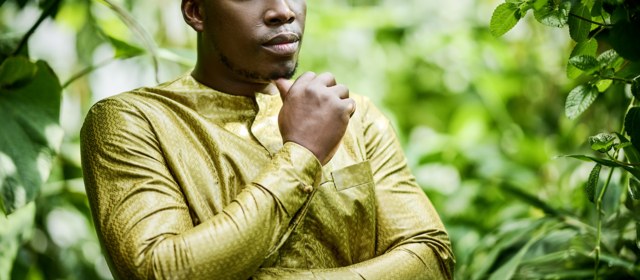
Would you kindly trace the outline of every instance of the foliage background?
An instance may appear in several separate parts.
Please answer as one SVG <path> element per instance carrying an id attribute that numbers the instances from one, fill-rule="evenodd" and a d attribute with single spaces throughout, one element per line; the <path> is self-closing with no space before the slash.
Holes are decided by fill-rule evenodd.
<path id="1" fill-rule="evenodd" d="M 488 247 L 509 237 L 499 233 L 533 225 L 546 214 L 501 188 L 505 182 L 581 219 L 585 223 L 595 225 L 595 209 L 582 191 L 592 165 L 563 159 L 551 160 L 556 154 L 591 154 L 587 136 L 618 130 L 629 89 L 621 85 L 611 87 L 579 118 L 571 121 L 564 116 L 564 101 L 569 91 L 586 79 L 569 80 L 565 75 L 567 58 L 575 43 L 570 40 L 567 29 L 542 27 L 529 13 L 511 32 L 500 38 L 491 37 L 488 26 L 493 10 L 500 2 L 496 0 L 461 0 L 439 1 L 409 0 L 308 0 L 308 15 L 299 71 L 331 72 L 353 92 L 370 97 L 393 121 L 414 174 L 437 209 L 451 237 L 457 261 L 456 278 L 468 279 L 482 271 L 494 271 L 497 266 Z M 99 2 L 91 0 L 64 0 L 53 20 L 46 19 L 28 42 L 31 59 L 45 59 L 63 82 L 86 67 L 108 61 L 104 66 L 77 80 L 64 90 L 60 122 L 66 134 L 51 175 L 36 201 L 35 229 L 21 233 L 23 242 L 13 264 L 12 279 L 111 279 L 110 273 L 101 253 L 89 211 L 80 168 L 79 131 L 87 111 L 97 100 L 138 87 L 155 85 L 154 68 L 149 55 L 113 60 L 115 50 L 104 34 L 135 45 L 143 46 L 113 12 Z M 159 81 L 166 81 L 187 71 L 195 59 L 195 34 L 182 20 L 179 0 L 125 0 L 121 2 L 150 33 L 160 48 Z M 7 0 L 0 8 L 0 35 L 5 36 L 24 34 L 40 15 L 39 2 L 32 0 Z M 604 203 L 604 213 L 613 213 L 620 203 L 620 194 L 626 192 L 620 172 L 615 172 Z M 637 258 L 631 251 L 620 257 L 635 265 Z"/>

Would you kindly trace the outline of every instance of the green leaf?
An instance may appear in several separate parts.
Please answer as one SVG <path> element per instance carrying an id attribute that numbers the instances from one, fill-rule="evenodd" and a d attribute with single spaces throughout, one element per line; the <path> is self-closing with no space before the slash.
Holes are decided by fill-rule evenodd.
<path id="1" fill-rule="evenodd" d="M 573 119 L 577 117 L 585 111 L 593 102 L 597 97 L 599 93 L 598 89 L 594 86 L 588 84 L 584 84 L 575 88 L 570 92 L 565 105 L 565 114 L 569 119 Z"/>
<path id="2" fill-rule="evenodd" d="M 591 9 L 591 17 L 600 17 L 602 14 L 602 3 L 601 1 L 597 1 L 595 2 L 594 2 L 593 6 Z"/>
<path id="3" fill-rule="evenodd" d="M 601 76 L 604 78 L 613 78 L 615 75 L 615 70 L 612 68 L 606 68 L 608 69 L 604 69 L 601 73 Z M 601 92 L 604 90 L 600 90 Z"/>
<path id="4" fill-rule="evenodd" d="M 517 4 L 511 3 L 503 3 L 497 7 L 492 16 L 490 24 L 490 31 L 493 36 L 497 37 L 501 36 L 513 28 L 517 24 L 521 17 L 520 8 Z"/>
<path id="5" fill-rule="evenodd" d="M 631 91 L 634 97 L 638 100 L 640 100 L 640 78 L 635 78 L 637 79 L 634 79 L 631 87 Z"/>
<path id="6" fill-rule="evenodd" d="M 593 39 L 588 40 L 580 42 L 575 46 L 570 55 L 570 59 L 579 55 L 586 55 L 595 57 L 597 51 L 598 45 L 597 40 Z M 583 71 L 577 68 L 570 63 L 568 63 L 567 68 L 567 77 L 571 79 L 577 78 Z"/>
<path id="7" fill-rule="evenodd" d="M 604 68 L 619 68 L 622 64 L 624 60 L 619 56 L 615 50 L 611 49 L 611 50 L 606 51 L 599 55 L 597 59 L 599 64 L 599 67 Z"/>
<path id="8" fill-rule="evenodd" d="M 631 62 L 624 68 L 617 73 L 616 76 L 621 78 L 628 79 L 633 79 L 640 76 L 640 62 Z"/>
<path id="9" fill-rule="evenodd" d="M 36 209 L 34 201 L 32 202 L 7 217 L 0 215 L 0 248 L 3 248 L 0 251 L 0 279 L 11 279 L 10 275 L 20 246 L 24 244 L 30 240 L 34 229 Z"/>
<path id="10" fill-rule="evenodd" d="M 599 176 L 602 166 L 601 164 L 596 164 L 592 170 L 589 177 L 586 187 L 587 198 L 588 198 L 590 202 L 594 203 L 595 201 L 595 195 L 599 178 Z"/>
<path id="11" fill-rule="evenodd" d="M 611 23 L 614 24 L 618 23 L 622 21 L 628 22 L 628 17 L 627 10 L 622 6 L 617 6 L 611 16 Z"/>
<path id="12" fill-rule="evenodd" d="M 536 0 L 534 3 L 534 9 L 537 10 L 541 9 L 546 6 L 549 1 L 550 0 Z"/>
<path id="13" fill-rule="evenodd" d="M 19 36 L 3 34 L 0 34 L 0 64 L 7 58 L 13 55 L 13 53 L 19 45 L 21 41 L 23 36 Z M 28 57 L 28 42 L 25 45 L 17 55 L 21 55 L 27 57 Z"/>
<path id="14" fill-rule="evenodd" d="M 44 61 L 38 61 L 35 65 L 37 70 L 33 80 L 29 83 L 18 88 L 0 88 L 0 126 L 3 130 L 0 134 L 0 192 L 7 214 L 11 214 L 34 199 L 39 191 L 41 186 L 48 178 L 54 156 L 57 154 L 62 138 L 63 132 L 59 124 L 61 96 L 61 88 L 58 78 Z M 9 67 L 16 58 L 7 58 L 0 68 Z"/>
<path id="15" fill-rule="evenodd" d="M 0 88 L 15 88 L 19 86 L 29 82 L 34 78 L 37 69 L 36 65 L 31 62 L 25 57 L 17 56 L 6 59 L 0 67 Z"/>
<path id="16" fill-rule="evenodd" d="M 628 162 L 632 164 L 636 164 L 640 163 L 640 153 L 631 145 L 626 145 L 622 147 L 625 155 L 627 158 Z M 621 144 L 626 144 L 631 143 L 627 138 L 622 135 L 618 133 L 615 133 L 620 141 Z M 636 165 L 635 169 L 640 169 L 640 167 Z"/>
<path id="17" fill-rule="evenodd" d="M 609 88 L 613 82 L 612 80 L 606 79 L 600 79 L 602 80 L 597 80 L 597 82 L 595 82 L 595 85 L 599 92 L 603 92 Z"/>
<path id="18" fill-rule="evenodd" d="M 615 137 L 609 134 L 605 133 L 602 133 L 595 136 L 592 136 L 588 139 L 592 149 L 598 151 L 602 153 L 605 153 L 609 151 L 612 147 L 615 140 Z"/>
<path id="19" fill-rule="evenodd" d="M 640 150 L 640 107 L 634 107 L 629 110 L 625 119 L 625 130 L 630 137 L 631 142 L 636 149 L 636 150 Z"/>
<path id="20" fill-rule="evenodd" d="M 103 43 L 107 42 L 107 38 L 102 31 L 95 22 L 92 17 L 90 13 L 87 14 L 89 18 L 85 23 L 76 36 L 76 51 L 79 59 L 83 64 L 88 65 L 93 65 L 93 54 L 96 48 Z"/>
<path id="21" fill-rule="evenodd" d="M 629 142 L 625 143 L 621 143 L 619 144 L 617 143 L 613 145 L 615 151 L 617 151 L 621 149 L 625 148 L 629 146 L 631 146 L 633 145 Z"/>
<path id="22" fill-rule="evenodd" d="M 570 16 L 568 20 L 570 35 L 573 40 L 579 42 L 586 40 L 591 29 L 591 23 L 578 18 L 574 16 Z M 588 19 L 590 19 L 591 15 L 588 7 L 584 5 L 579 1 L 573 5 L 571 9 L 571 13 L 578 16 Z"/>
<path id="23" fill-rule="evenodd" d="M 554 157 L 554 159 L 564 157 L 574 158 L 577 159 L 587 162 L 594 162 L 599 163 L 605 166 L 612 167 L 617 167 L 625 169 L 627 171 L 636 177 L 636 178 L 640 179 L 640 170 L 632 168 L 632 167 L 615 162 L 610 160 L 594 157 L 582 155 L 562 155 L 564 156 L 560 156 Z"/>
<path id="24" fill-rule="evenodd" d="M 595 57 L 588 55 L 578 55 L 569 59 L 569 63 L 577 68 L 581 70 L 586 71 L 594 69 L 598 67 L 598 61 Z"/>
<path id="25" fill-rule="evenodd" d="M 559 5 L 555 5 L 551 4 L 546 6 L 541 9 L 534 10 L 534 16 L 536 20 L 544 25 L 554 27 L 563 27 L 567 23 L 569 16 L 569 12 L 571 8 L 571 2 L 564 2 Z"/>
<path id="26" fill-rule="evenodd" d="M 115 50 L 115 53 L 114 58 L 128 58 L 140 55 L 146 52 L 145 51 L 145 50 L 138 47 L 132 45 L 128 43 L 115 38 L 108 36 L 110 37 L 108 37 L 111 43 Z"/>
<path id="27" fill-rule="evenodd" d="M 628 186 L 629 192 L 634 200 L 640 200 L 640 180 L 634 177 L 630 177 L 629 179 Z"/>
<path id="28" fill-rule="evenodd" d="M 612 47 L 619 55 L 628 60 L 633 61 L 640 61 L 640 18 L 637 18 L 631 22 L 624 21 L 620 21 L 614 25 L 610 31 L 609 39 Z"/>

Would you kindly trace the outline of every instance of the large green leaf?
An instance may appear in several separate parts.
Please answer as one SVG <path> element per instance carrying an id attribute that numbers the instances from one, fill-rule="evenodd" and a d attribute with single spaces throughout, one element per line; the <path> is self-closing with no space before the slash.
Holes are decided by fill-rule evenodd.
<path id="1" fill-rule="evenodd" d="M 599 93 L 598 89 L 594 86 L 589 84 L 582 84 L 571 91 L 567 99 L 565 106 L 565 112 L 566 116 L 570 119 L 574 119 L 585 111 L 593 102 L 597 97 Z"/>
<path id="2" fill-rule="evenodd" d="M 640 163 L 640 153 L 632 146 L 624 146 L 623 149 L 624 153 L 627 158 L 628 162 L 632 164 L 636 164 Z M 627 138 L 622 135 L 618 133 L 614 133 L 618 136 L 621 144 L 630 143 L 630 142 Z M 640 169 L 640 166 L 636 166 L 635 169 Z"/>
<path id="3" fill-rule="evenodd" d="M 9 57 L 0 67 L 0 73 L 15 71 L 19 63 L 21 68 L 28 68 L 27 64 L 37 67 L 35 75 L 31 81 L 26 84 L 19 86 L 12 85 L 8 87 L 0 88 L 0 126 L 2 130 L 0 137 L 0 192 L 6 213 L 10 214 L 34 199 L 41 186 L 48 178 L 53 159 L 57 152 L 61 143 L 63 132 L 59 124 L 59 118 L 61 98 L 61 88 L 58 78 L 44 61 L 39 61 L 34 64 L 22 57 Z M 0 80 L 0 84 L 5 84 L 4 80 Z"/>
<path id="4" fill-rule="evenodd" d="M 588 198 L 591 203 L 595 202 L 595 195 L 599 178 L 599 176 L 602 166 L 601 164 L 596 164 L 592 170 L 589 177 L 586 187 L 587 198 Z"/>
<path id="5" fill-rule="evenodd" d="M 610 32 L 609 40 L 612 47 L 619 55 L 630 61 L 640 61 L 640 18 L 637 18 L 631 22 L 624 21 L 620 21 L 614 25 Z"/>
<path id="6" fill-rule="evenodd" d="M 554 0 L 546 6 L 540 9 L 534 11 L 534 16 L 536 20 L 544 25 L 555 27 L 563 27 L 567 23 L 569 16 L 569 12 L 571 8 L 571 2 L 564 2 L 559 5 L 554 5 Z"/>
<path id="7" fill-rule="evenodd" d="M 496 8 L 492 16 L 490 24 L 490 31 L 492 35 L 497 37 L 501 36 L 513 28 L 517 24 L 521 17 L 520 9 L 519 5 L 512 3 L 503 3 Z"/>
<path id="8" fill-rule="evenodd" d="M 635 78 L 637 79 L 634 79 L 632 84 L 631 89 L 633 95 L 636 99 L 640 100 L 640 78 Z"/>
<path id="9" fill-rule="evenodd" d="M 565 155 L 561 156 L 553 157 L 556 158 L 566 157 L 578 159 L 587 162 L 594 162 L 599 163 L 605 166 L 612 167 L 617 167 L 625 169 L 627 171 L 633 175 L 637 178 L 640 179 L 640 170 L 633 168 L 629 166 L 618 163 L 610 160 L 594 157 L 582 155 Z"/>
<path id="10" fill-rule="evenodd" d="M 636 150 L 640 150 L 640 107 L 635 107 L 630 109 L 625 118 L 625 130 L 630 137 L 632 143 Z"/>
<path id="11" fill-rule="evenodd" d="M 579 16 L 583 18 L 590 19 L 591 15 L 589 8 L 578 1 L 572 6 L 571 10 L 571 14 L 575 15 L 577 16 L 570 16 L 568 20 L 570 35 L 574 41 L 579 42 L 586 40 L 591 29 L 591 23 L 583 20 L 577 17 L 575 17 Z"/>
<path id="12" fill-rule="evenodd" d="M 0 215 L 0 280 L 9 280 L 16 255 L 17 255 L 19 247 L 30 239 L 34 228 L 34 221 L 36 210 L 35 203 L 33 201 L 7 217 Z"/>
<path id="13" fill-rule="evenodd" d="M 587 55 L 595 57 L 597 51 L 598 45 L 597 40 L 593 39 L 580 42 L 575 46 L 570 55 L 570 59 L 579 55 Z M 567 77 L 571 79 L 577 78 L 583 71 L 577 68 L 570 63 L 568 63 L 567 70 Z"/>
<path id="14" fill-rule="evenodd" d="M 640 76 L 640 62 L 631 62 L 622 69 L 617 73 L 616 74 L 617 77 L 628 79 L 633 79 Z"/>

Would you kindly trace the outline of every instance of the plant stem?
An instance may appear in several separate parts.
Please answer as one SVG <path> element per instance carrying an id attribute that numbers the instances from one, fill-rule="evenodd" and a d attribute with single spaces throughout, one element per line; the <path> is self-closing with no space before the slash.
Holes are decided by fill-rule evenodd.
<path id="1" fill-rule="evenodd" d="M 621 67 L 621 68 L 616 71 L 616 73 L 620 72 L 621 71 L 625 68 L 630 64 L 630 62 L 628 59 Z"/>
<path id="2" fill-rule="evenodd" d="M 22 49 L 26 44 L 28 40 L 30 37 L 44 20 L 45 19 L 51 14 L 61 1 L 62 0 L 56 0 L 50 4 L 42 13 L 39 18 L 36 22 L 28 31 L 22 39 L 19 44 L 17 48 L 14 52 L 13 55 L 15 55 L 19 54 Z"/>
<path id="3" fill-rule="evenodd" d="M 605 79 L 614 80 L 612 81 L 617 81 L 629 84 L 632 84 L 633 82 L 633 81 L 625 79 L 615 77 L 612 77 L 608 78 L 603 78 Z"/>
<path id="4" fill-rule="evenodd" d="M 602 207 L 602 200 L 610 182 L 613 172 L 615 168 L 611 167 L 608 176 L 601 192 L 598 198 L 597 203 L 597 226 L 595 254 L 594 280 L 597 280 L 599 263 L 600 257 L 600 247 L 601 235 L 602 213 L 601 215 Z"/>
<path id="5" fill-rule="evenodd" d="M 605 24 L 593 21 L 594 20 L 587 19 L 585 18 L 572 13 L 569 13 L 569 15 L 591 23 L 594 24 L 601 26 L 607 27 L 611 27 L 614 25 L 612 24 Z"/>

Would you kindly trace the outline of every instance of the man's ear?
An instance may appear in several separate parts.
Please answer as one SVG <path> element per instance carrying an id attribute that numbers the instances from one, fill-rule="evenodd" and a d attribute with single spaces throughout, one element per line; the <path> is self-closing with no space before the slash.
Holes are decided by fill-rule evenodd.
<path id="1" fill-rule="evenodd" d="M 201 13 L 202 9 L 203 2 L 200 0 L 182 0 L 181 6 L 183 17 L 186 23 L 192 27 L 196 32 L 203 32 L 203 18 Z"/>

